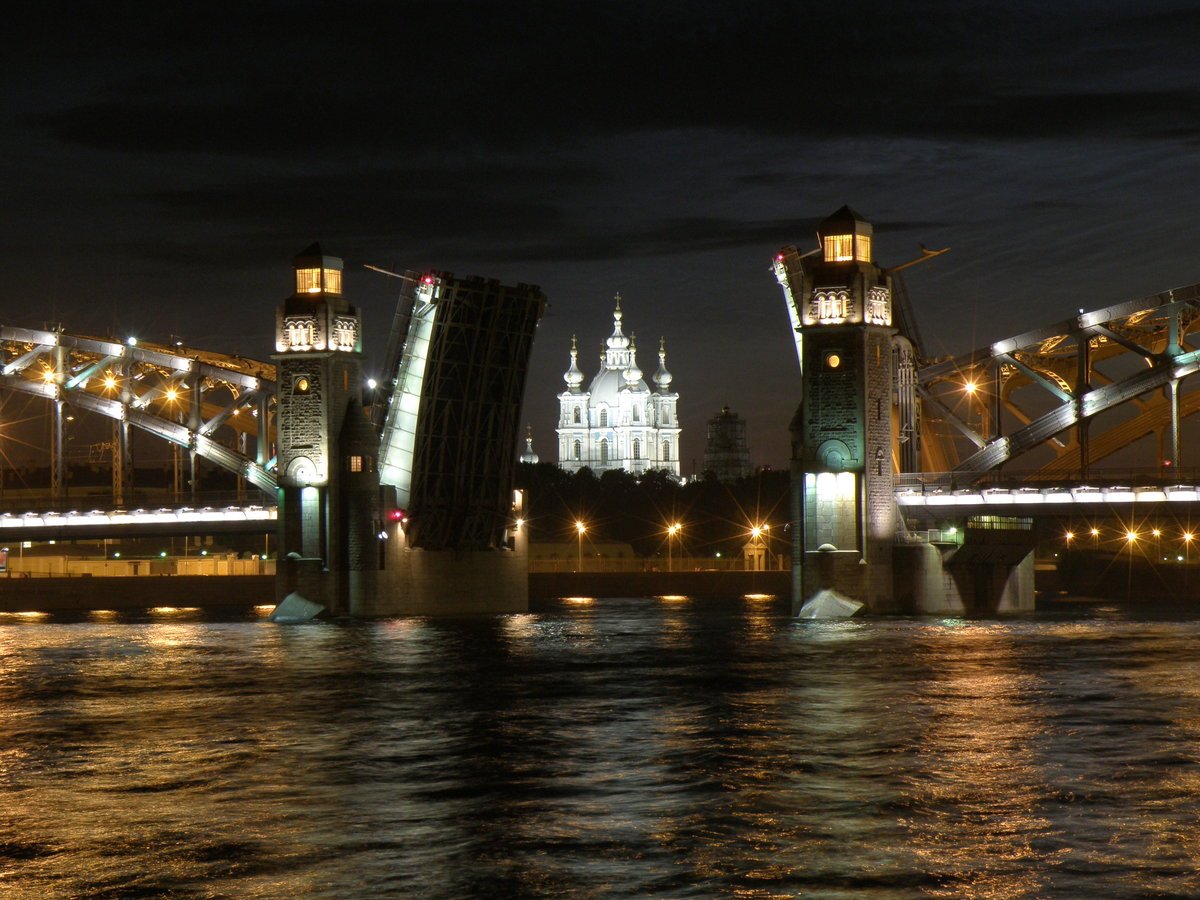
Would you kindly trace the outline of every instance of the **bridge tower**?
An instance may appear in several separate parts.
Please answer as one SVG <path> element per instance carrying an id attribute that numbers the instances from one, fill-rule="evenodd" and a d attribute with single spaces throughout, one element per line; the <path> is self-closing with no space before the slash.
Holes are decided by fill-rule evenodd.
<path id="1" fill-rule="evenodd" d="M 294 591 L 336 613 L 350 613 L 353 599 L 373 589 L 380 556 L 375 540 L 380 527 L 378 465 L 378 440 L 361 404 L 361 316 L 342 294 L 342 259 L 325 255 L 315 242 L 294 259 L 295 292 L 276 308 L 277 448 L 279 483 L 279 528 L 278 593 L 281 598 Z"/>
<path id="2" fill-rule="evenodd" d="M 892 551 L 896 529 L 893 468 L 893 345 L 892 288 L 890 274 L 873 261 L 871 224 L 847 206 L 843 207 L 818 226 L 819 250 L 803 253 L 787 246 L 775 258 L 775 273 L 785 293 L 801 368 L 801 402 L 792 421 L 793 606 L 798 606 L 826 587 L 858 600 L 875 612 L 893 610 Z"/>

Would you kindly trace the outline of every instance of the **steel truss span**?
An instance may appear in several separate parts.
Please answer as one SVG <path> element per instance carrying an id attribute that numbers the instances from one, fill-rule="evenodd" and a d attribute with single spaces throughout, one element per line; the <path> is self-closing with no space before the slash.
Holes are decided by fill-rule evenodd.
<path id="1" fill-rule="evenodd" d="M 130 427 L 141 429 L 191 452 L 193 465 L 197 456 L 242 477 L 262 491 L 275 494 L 274 459 L 268 458 L 276 395 L 275 370 L 271 364 L 197 350 L 151 344 L 132 344 L 56 331 L 0 326 L 0 387 L 44 399 L 55 404 L 52 486 L 63 484 L 62 422 L 64 405 L 108 417 L 114 421 L 114 486 L 117 494 L 128 492 L 132 469 Z"/>
<path id="2" fill-rule="evenodd" d="M 1194 284 L 1101 309 L 994 343 L 958 357 L 930 363 L 917 370 L 917 389 L 924 405 L 923 427 L 939 422 L 949 427 L 925 438 L 945 447 L 950 444 L 950 428 L 972 448 L 962 459 L 947 452 L 937 469 L 954 476 L 959 486 L 972 482 L 1034 448 L 1051 448 L 1051 458 L 1035 467 L 1038 476 L 1087 477 L 1091 464 L 1153 433 L 1161 439 L 1162 466 L 1179 468 L 1180 421 L 1200 409 L 1200 392 L 1181 395 L 1180 382 L 1200 369 L 1200 284 Z M 1120 409 L 1120 413 L 1093 434 L 1089 431 L 1096 417 Z"/>

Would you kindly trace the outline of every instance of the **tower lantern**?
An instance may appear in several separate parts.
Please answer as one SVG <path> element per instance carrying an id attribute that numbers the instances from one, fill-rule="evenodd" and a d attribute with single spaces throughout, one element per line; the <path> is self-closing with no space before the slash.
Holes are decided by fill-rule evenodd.
<path id="1" fill-rule="evenodd" d="M 818 236 L 822 247 L 824 261 L 828 263 L 861 262 L 868 263 L 873 262 L 872 251 L 873 226 L 848 206 L 844 206 L 822 222 L 818 228 Z"/>
<path id="2" fill-rule="evenodd" d="M 319 244 L 314 243 L 299 254 L 293 261 L 295 272 L 295 295 L 316 295 L 320 294 L 341 295 L 343 262 L 340 258 L 323 255 Z"/>

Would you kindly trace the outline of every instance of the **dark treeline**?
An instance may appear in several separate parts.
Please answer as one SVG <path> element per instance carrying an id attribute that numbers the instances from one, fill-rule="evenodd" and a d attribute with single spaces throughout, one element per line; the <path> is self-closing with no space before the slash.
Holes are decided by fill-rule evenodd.
<path id="1" fill-rule="evenodd" d="M 789 481 L 787 472 L 765 471 L 728 485 L 708 476 L 682 486 L 661 472 L 648 472 L 638 478 L 624 470 L 607 471 L 597 477 L 588 467 L 570 475 L 551 463 L 519 464 L 516 480 L 517 487 L 526 490 L 526 520 L 532 542 L 574 542 L 577 537 L 575 521 L 584 521 L 590 542 L 616 541 L 629 543 L 642 556 L 666 555 L 668 527 L 674 521 L 683 526 L 673 551 L 683 556 L 739 555 L 753 525 L 770 524 L 769 538 L 774 552 L 787 552 L 791 532 L 787 530 Z"/>

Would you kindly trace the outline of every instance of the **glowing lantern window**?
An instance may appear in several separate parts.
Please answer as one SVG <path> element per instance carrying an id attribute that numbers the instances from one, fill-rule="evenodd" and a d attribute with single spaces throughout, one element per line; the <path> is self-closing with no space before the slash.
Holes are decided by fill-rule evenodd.
<path id="1" fill-rule="evenodd" d="M 871 262 L 871 236 L 863 234 L 826 235 L 823 239 L 824 243 L 824 259 L 828 262 L 857 261 Z"/>
<path id="2" fill-rule="evenodd" d="M 318 268 L 296 269 L 296 293 L 320 293 L 321 289 L 321 270 Z"/>
<path id="3" fill-rule="evenodd" d="M 827 262 L 848 261 L 853 260 L 853 235 L 834 235 L 824 237 L 824 257 Z"/>
<path id="4" fill-rule="evenodd" d="M 328 268 L 303 268 L 295 270 L 296 276 L 296 293 L 301 294 L 316 294 L 324 292 L 328 294 L 342 294 L 341 279 L 342 274 L 340 270 Z"/>

